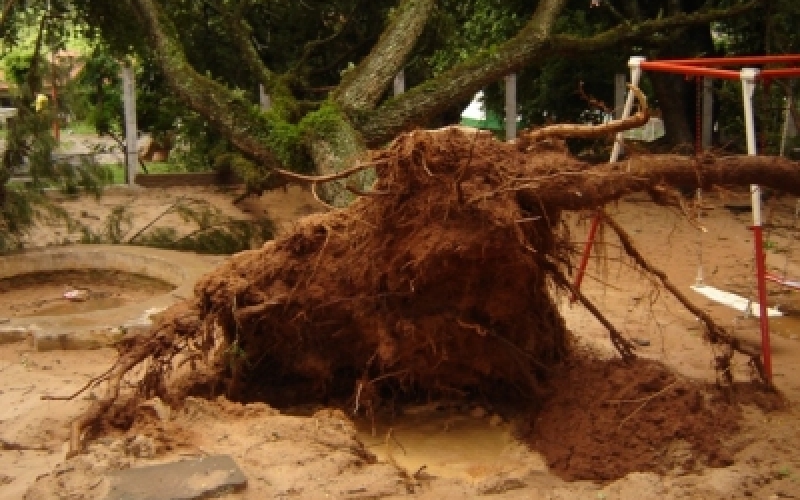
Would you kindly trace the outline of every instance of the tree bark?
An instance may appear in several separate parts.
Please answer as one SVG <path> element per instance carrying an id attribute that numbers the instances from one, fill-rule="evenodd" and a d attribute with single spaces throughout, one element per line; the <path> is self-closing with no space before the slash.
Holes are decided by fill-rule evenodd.
<path id="1" fill-rule="evenodd" d="M 378 102 L 395 76 L 402 67 L 426 24 L 433 9 L 436 0 L 403 0 L 380 38 L 367 56 L 353 69 L 349 71 L 333 94 L 333 100 L 345 109 L 372 109 Z"/>
<path id="2" fill-rule="evenodd" d="M 695 98 L 691 92 L 692 86 L 687 83 L 683 75 L 655 73 L 648 75 L 658 100 L 666 133 L 667 139 L 671 145 L 676 146 L 687 147 L 686 151 L 693 151 L 694 132 L 691 127 L 692 122 L 688 116 L 689 100 Z"/>
<path id="3" fill-rule="evenodd" d="M 327 136 L 313 141 L 311 145 L 311 154 L 318 173 L 324 175 L 339 172 L 352 165 L 356 159 L 362 157 L 366 152 L 366 147 L 360 134 L 346 119 Z M 320 186 L 319 193 L 322 199 L 336 207 L 346 206 L 354 198 L 347 188 L 348 181 L 354 183 L 358 189 L 365 190 L 373 183 L 375 176 L 373 168 L 358 173 L 348 179 L 327 183 Z"/>

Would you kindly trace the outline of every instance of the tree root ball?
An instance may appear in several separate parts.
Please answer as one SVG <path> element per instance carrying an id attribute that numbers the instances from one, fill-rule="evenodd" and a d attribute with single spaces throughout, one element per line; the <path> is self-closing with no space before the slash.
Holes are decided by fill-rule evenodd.
<path id="1" fill-rule="evenodd" d="M 195 298 L 168 312 L 147 342 L 130 348 L 124 356 L 153 357 L 158 376 L 146 378 L 148 391 L 173 399 L 198 390 L 224 390 L 229 397 L 246 400 L 272 397 L 351 398 L 356 407 L 369 408 L 385 396 L 438 396 L 471 393 L 535 397 L 548 369 L 564 357 L 568 349 L 568 331 L 555 303 L 557 288 L 552 275 L 561 273 L 568 259 L 569 244 L 557 210 L 535 204 L 506 186 L 547 175 L 556 156 L 560 165 L 572 161 L 558 144 L 540 154 L 521 154 L 519 145 L 498 142 L 486 133 L 452 127 L 435 132 L 417 131 L 400 137 L 386 150 L 372 154 L 378 178 L 373 190 L 345 209 L 305 217 L 288 233 L 256 250 L 238 254 L 196 284 Z M 187 366 L 186 360 L 193 369 L 172 370 L 176 365 Z"/>

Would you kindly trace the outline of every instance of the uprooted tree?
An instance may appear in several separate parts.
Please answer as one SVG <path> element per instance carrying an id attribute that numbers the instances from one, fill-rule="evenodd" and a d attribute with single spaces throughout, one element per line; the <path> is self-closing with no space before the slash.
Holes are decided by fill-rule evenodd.
<path id="1" fill-rule="evenodd" d="M 613 344 L 623 359 L 635 357 L 633 344 L 578 290 L 574 290 L 569 277 L 572 248 L 561 213 L 596 208 L 632 192 L 647 192 L 659 203 L 670 203 L 671 185 L 704 187 L 757 183 L 800 194 L 800 164 L 770 157 L 719 157 L 645 156 L 596 167 L 571 158 L 559 137 L 592 133 L 588 128 L 560 125 L 525 133 L 514 143 L 501 143 L 487 133 L 455 126 L 433 131 L 418 130 L 401 135 L 385 149 L 372 152 L 367 163 L 377 170 L 377 182 L 349 207 L 303 218 L 290 232 L 256 250 L 239 253 L 196 284 L 194 297 L 169 309 L 148 334 L 126 340 L 114 365 L 84 388 L 106 385 L 109 390 L 73 426 L 72 452 L 80 451 L 82 432 L 106 417 L 119 424 L 132 421 L 138 400 L 155 397 L 177 405 L 187 394 L 224 395 L 243 401 L 274 396 L 282 388 L 318 401 L 349 401 L 350 410 L 371 412 L 384 398 L 477 394 L 537 398 L 553 367 L 570 352 L 570 336 L 555 300 L 560 292 L 572 293 L 607 329 Z M 716 364 L 722 376 L 730 380 L 730 362 L 736 352 L 745 355 L 765 383 L 759 353 L 744 345 L 683 296 L 664 273 L 647 261 L 621 226 L 608 216 L 604 217 L 634 264 L 652 274 L 705 324 L 705 339 L 719 346 Z M 626 123 L 608 127 L 630 126 L 647 118 L 641 113 Z"/>

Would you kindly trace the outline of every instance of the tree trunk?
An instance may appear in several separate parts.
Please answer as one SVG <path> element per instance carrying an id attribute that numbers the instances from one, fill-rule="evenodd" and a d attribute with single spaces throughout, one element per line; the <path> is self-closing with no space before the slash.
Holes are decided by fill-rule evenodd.
<path id="1" fill-rule="evenodd" d="M 352 165 L 356 159 L 363 157 L 366 153 L 366 147 L 360 133 L 356 130 L 348 120 L 342 120 L 340 125 L 333 128 L 327 136 L 318 138 L 313 141 L 310 148 L 312 157 L 318 174 L 324 175 L 339 172 Z M 365 190 L 371 186 L 375 178 L 373 169 L 368 169 L 355 174 L 348 179 L 327 183 L 320 186 L 318 192 L 322 199 L 334 206 L 339 207 L 345 206 L 352 201 L 353 195 L 347 188 L 347 183 L 352 183 L 360 190 Z"/>
<path id="2" fill-rule="evenodd" d="M 694 108 L 694 90 L 695 86 L 693 82 L 687 82 L 682 75 L 654 73 L 648 75 L 653 86 L 654 91 L 657 98 L 666 133 L 666 138 L 669 144 L 680 147 L 682 151 L 692 152 L 694 143 L 694 129 L 691 125 L 695 122 L 690 117 L 689 110 Z"/>

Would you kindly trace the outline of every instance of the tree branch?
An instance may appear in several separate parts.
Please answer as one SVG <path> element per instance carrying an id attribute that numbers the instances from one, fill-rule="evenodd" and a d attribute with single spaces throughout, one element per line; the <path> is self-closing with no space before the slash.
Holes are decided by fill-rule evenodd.
<path id="1" fill-rule="evenodd" d="M 231 12 L 217 1 L 213 2 L 214 7 L 222 18 L 224 23 L 228 30 L 228 34 L 232 39 L 239 50 L 240 54 L 250 70 L 262 84 L 269 88 L 274 78 L 273 74 L 261 59 L 250 40 L 249 28 L 244 20 L 242 11 L 244 4 L 237 5 L 235 12 Z"/>
<path id="2" fill-rule="evenodd" d="M 0 17 L 0 29 L 5 30 L 6 21 L 16 3 L 16 0 L 6 0 L 3 7 L 2 12 L 2 17 Z"/>
<path id="3" fill-rule="evenodd" d="M 334 100 L 345 109 L 370 109 L 374 107 L 395 75 L 402 67 L 427 22 L 436 0 L 402 0 L 392 19 L 371 51 L 361 62 L 346 75 L 333 95 Z"/>
<path id="4" fill-rule="evenodd" d="M 148 42 L 155 53 L 160 68 L 165 75 L 169 85 L 187 106 L 197 112 L 205 118 L 239 150 L 250 159 L 269 169 L 280 168 L 281 162 L 276 153 L 269 149 L 263 138 L 269 136 L 274 124 L 270 123 L 264 114 L 256 112 L 253 105 L 219 83 L 196 72 L 188 62 L 183 48 L 178 40 L 176 27 L 154 0 L 127 0 L 141 18 L 143 27 L 149 35 Z"/>
<path id="5" fill-rule="evenodd" d="M 483 51 L 423 84 L 395 97 L 364 117 L 359 126 L 369 146 L 376 146 L 384 143 L 398 133 L 420 124 L 423 119 L 443 111 L 456 99 L 469 100 L 478 90 L 510 73 L 520 70 L 534 63 L 546 60 L 556 54 L 564 56 L 590 54 L 624 44 L 638 41 L 656 32 L 693 24 L 701 24 L 742 14 L 759 5 L 761 0 L 754 0 L 725 9 L 714 9 L 693 13 L 648 20 L 635 24 L 622 23 L 608 30 L 588 38 L 562 34 L 552 35 L 549 30 L 566 3 L 562 0 L 549 0 L 540 2 L 534 15 L 518 34 L 494 50 Z"/>

